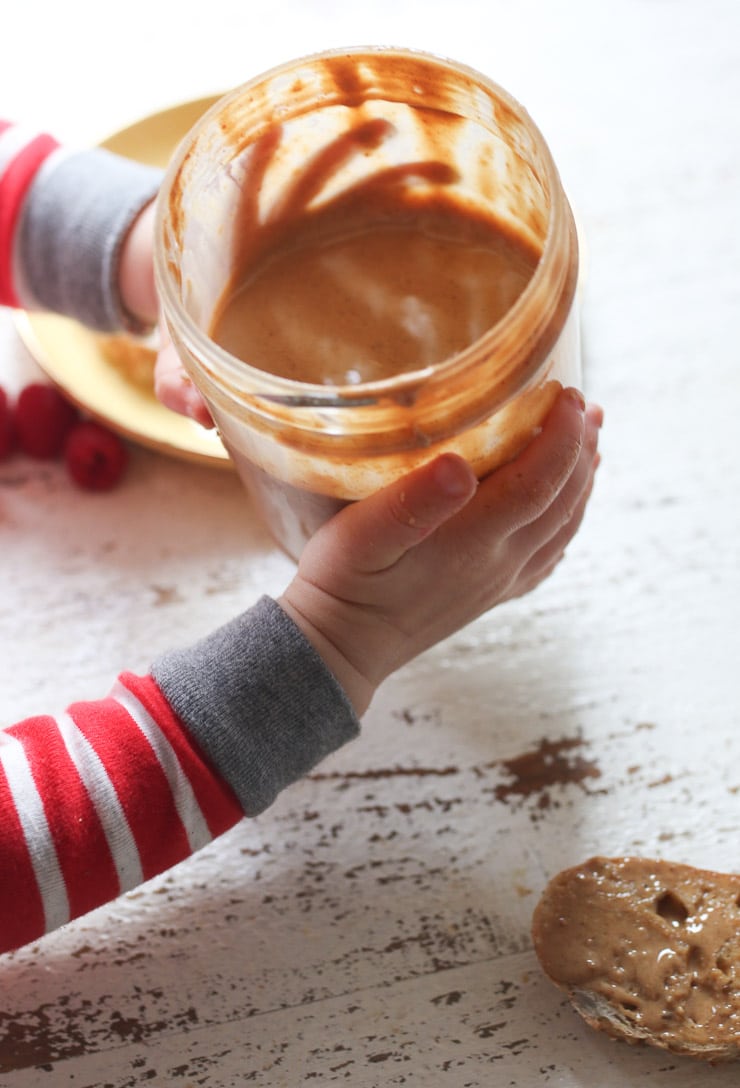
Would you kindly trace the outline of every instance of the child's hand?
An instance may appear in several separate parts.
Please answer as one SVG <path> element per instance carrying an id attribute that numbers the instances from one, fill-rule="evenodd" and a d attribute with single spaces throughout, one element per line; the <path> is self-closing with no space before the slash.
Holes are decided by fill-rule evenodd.
<path id="1" fill-rule="evenodd" d="M 333 672 L 360 715 L 366 709 L 377 686 L 396 669 L 497 604 L 530 591 L 552 572 L 581 523 L 598 462 L 597 441 L 603 415 L 599 407 L 584 408 L 580 394 L 570 390 L 561 392 L 541 432 L 517 458 L 478 484 L 468 464 L 454 454 L 444 455 L 366 499 L 346 507 L 316 533 L 304 549 L 296 575 L 279 602 L 300 627 Z"/>
<path id="2" fill-rule="evenodd" d="M 154 382 L 155 394 L 158 400 L 167 407 L 194 420 L 209 429 L 215 425 L 204 399 L 184 368 L 171 339 L 164 317 L 160 314 L 159 325 L 159 345 L 157 359 L 155 365 Z"/>
<path id="3" fill-rule="evenodd" d="M 154 220 L 155 204 L 147 206 L 136 219 L 122 246 L 118 280 L 121 299 L 126 310 L 145 325 L 159 324 L 159 346 L 154 378 L 156 397 L 168 408 L 194 419 L 206 427 L 213 427 L 213 421 L 204 400 L 185 371 L 171 341 L 164 319 L 161 315 L 154 277 L 153 256 Z"/>

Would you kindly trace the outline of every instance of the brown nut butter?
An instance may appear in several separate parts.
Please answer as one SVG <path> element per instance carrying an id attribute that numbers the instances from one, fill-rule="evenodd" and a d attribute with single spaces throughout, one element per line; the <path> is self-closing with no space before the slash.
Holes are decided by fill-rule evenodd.
<path id="1" fill-rule="evenodd" d="M 466 348 L 496 324 L 514 304 L 534 272 L 539 254 L 487 220 L 429 199 L 421 206 L 406 193 L 375 195 L 364 192 L 354 195 L 350 206 L 326 207 L 285 227 L 278 242 L 257 261 L 239 269 L 233 287 L 228 287 L 210 330 L 215 342 L 252 366 L 296 381 L 339 386 L 377 381 L 438 364 Z"/>
<path id="2" fill-rule="evenodd" d="M 671 862 L 641 858 L 596 858 L 559 874 L 549 883 L 534 913 L 533 932 L 536 953 L 546 974 L 572 994 L 576 1005 L 589 1021 L 631 1041 L 644 1040 L 673 1051 L 718 1059 L 737 1055 L 740 1048 L 740 876 L 714 873 Z"/>
<path id="3" fill-rule="evenodd" d="M 277 540 L 294 557 L 317 527 L 343 503 L 363 497 L 436 454 L 452 448 L 468 459 L 480 477 L 514 456 L 538 430 L 560 387 L 581 382 L 575 294 L 578 262 L 574 221 L 549 151 L 525 111 L 494 83 L 462 66 L 408 50 L 359 49 L 318 55 L 285 65 L 239 88 L 211 109 L 185 140 L 170 165 L 158 204 L 156 270 L 168 325 L 186 367 L 208 402 L 226 446 Z"/>

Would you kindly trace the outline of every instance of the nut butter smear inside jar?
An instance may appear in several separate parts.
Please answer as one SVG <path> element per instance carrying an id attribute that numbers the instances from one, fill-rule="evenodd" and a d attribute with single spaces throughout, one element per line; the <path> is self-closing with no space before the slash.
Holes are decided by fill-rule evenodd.
<path id="1" fill-rule="evenodd" d="M 258 368 L 297 381 L 338 386 L 371 382 L 436 365 L 463 350 L 494 326 L 514 304 L 531 277 L 540 255 L 523 237 L 444 194 L 444 183 L 455 179 L 444 163 L 425 162 L 375 176 L 313 208 L 298 204 L 281 209 L 281 219 L 260 230 L 259 223 L 246 223 L 243 228 L 255 241 L 254 249 L 225 291 L 211 329 L 212 338 L 233 355 Z M 322 190 L 352 154 L 362 154 L 369 140 L 393 139 L 394 129 L 380 120 L 351 129 L 304 171 Z"/>
<path id="2" fill-rule="evenodd" d="M 359 49 L 318 55 L 285 65 L 232 92 L 212 109 L 184 142 L 168 171 L 159 204 L 157 273 L 168 323 L 187 370 L 203 393 L 238 470 L 280 544 L 295 557 L 314 530 L 343 503 L 363 497 L 439 453 L 452 449 L 468 459 L 480 477 L 515 455 L 537 431 L 561 386 L 581 383 L 576 307 L 577 245 L 573 220 L 548 149 L 526 113 L 495 84 L 463 66 L 412 51 Z"/>

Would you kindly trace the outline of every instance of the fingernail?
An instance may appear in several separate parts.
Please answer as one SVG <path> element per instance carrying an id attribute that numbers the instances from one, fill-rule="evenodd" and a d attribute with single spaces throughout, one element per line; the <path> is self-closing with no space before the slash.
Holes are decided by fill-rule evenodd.
<path id="1" fill-rule="evenodd" d="M 451 497 L 459 498 L 473 493 L 477 484 L 471 468 L 467 462 L 455 454 L 442 454 L 435 463 L 434 470 L 435 481 L 440 490 Z"/>
<path id="2" fill-rule="evenodd" d="M 586 410 L 586 404 L 584 396 L 578 389 L 571 387 L 566 390 L 566 394 L 577 404 L 582 412 Z"/>

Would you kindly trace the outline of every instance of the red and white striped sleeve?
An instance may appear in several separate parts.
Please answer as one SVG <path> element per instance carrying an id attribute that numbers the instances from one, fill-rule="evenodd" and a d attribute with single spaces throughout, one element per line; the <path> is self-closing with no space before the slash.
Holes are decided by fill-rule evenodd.
<path id="1" fill-rule="evenodd" d="M 213 770 L 152 679 L 122 673 L 106 700 L 75 703 L 62 715 L 30 718 L 0 732 L 0 885 L 0 952 L 17 948 L 108 901 L 177 863 L 235 824 L 244 813 L 229 785 Z"/>
<path id="2" fill-rule="evenodd" d="M 0 304 L 15 307 L 26 306 L 21 287 L 23 277 L 18 263 L 16 242 L 21 212 L 34 179 L 46 160 L 60 150 L 59 142 L 48 134 L 33 132 L 0 118 Z"/>

